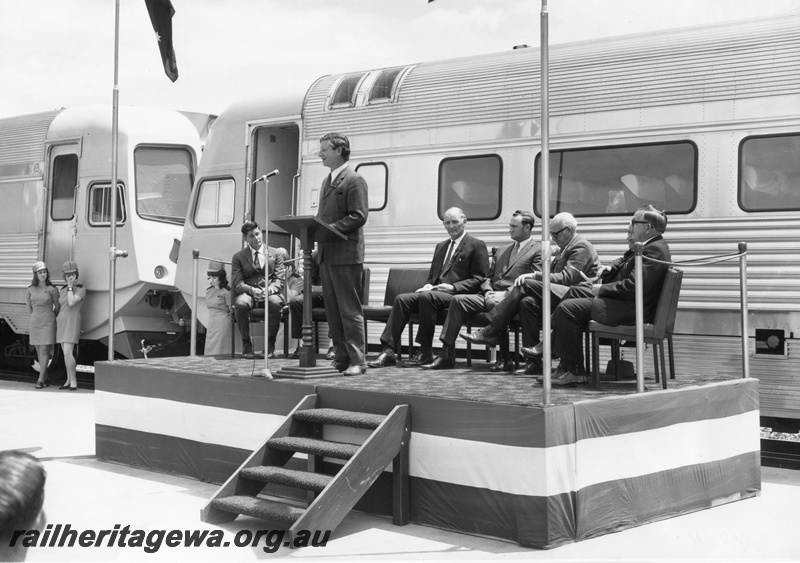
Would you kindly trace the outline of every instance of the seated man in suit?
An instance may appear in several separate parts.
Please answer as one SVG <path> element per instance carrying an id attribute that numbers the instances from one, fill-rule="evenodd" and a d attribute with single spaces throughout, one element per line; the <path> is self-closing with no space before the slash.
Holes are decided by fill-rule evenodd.
<path id="1" fill-rule="evenodd" d="M 412 312 L 418 312 L 420 318 L 416 341 L 420 346 L 420 352 L 408 363 L 422 365 L 433 362 L 432 343 L 438 313 L 447 308 L 455 295 L 477 292 L 481 282 L 490 269 L 486 244 L 465 232 L 467 220 L 461 208 L 452 207 L 443 214 L 443 224 L 449 235 L 448 239 L 437 244 L 434 254 L 426 284 L 412 293 L 401 294 L 396 297 L 381 340 L 383 351 L 375 360 L 369 363 L 369 367 L 382 367 L 396 364 L 396 354 L 399 350 L 401 336 Z"/>
<path id="2" fill-rule="evenodd" d="M 464 335 L 465 339 L 472 341 L 488 338 L 489 343 L 494 340 L 495 331 L 502 329 L 519 313 L 523 336 L 522 354 L 529 360 L 523 371 L 528 375 L 542 374 L 540 333 L 542 324 L 542 290 L 543 286 L 541 270 L 533 273 L 521 275 L 514 283 L 514 287 L 503 301 L 490 315 L 490 324 L 481 331 L 477 331 L 471 335 Z M 560 249 L 553 257 L 551 263 L 550 278 L 551 313 L 571 288 L 591 288 L 591 279 L 596 277 L 599 264 L 598 256 L 592 244 L 577 233 L 577 221 L 570 213 L 562 212 L 553 217 L 550 222 L 550 236 Z"/>
<path id="3" fill-rule="evenodd" d="M 640 208 L 636 211 L 628 227 L 627 238 L 629 249 L 624 255 L 613 262 L 600 276 L 590 293 L 584 288 L 568 292 L 553 314 L 554 354 L 562 359 L 553 376 L 553 385 L 562 386 L 589 382 L 584 369 L 582 335 L 591 319 L 610 326 L 635 324 L 635 256 L 632 248 L 637 241 L 643 243 L 642 277 L 642 287 L 645 323 L 652 322 L 659 300 L 664 279 L 670 265 L 660 262 L 669 262 L 671 258 L 669 246 L 662 236 L 667 226 L 667 218 L 664 212 L 649 205 Z"/>
<path id="4" fill-rule="evenodd" d="M 282 257 L 271 248 L 262 243 L 262 234 L 257 222 L 247 221 L 240 228 L 247 246 L 232 256 L 232 286 L 234 294 L 234 313 L 243 344 L 243 357 L 250 359 L 255 358 L 250 333 L 250 312 L 255 306 L 263 307 L 264 301 L 268 303 L 267 315 L 269 340 L 267 353 L 274 357 L 275 340 L 280 324 L 281 309 L 283 304 L 284 266 Z M 268 267 L 267 272 L 269 283 L 265 289 L 265 263 Z"/>
<path id="5" fill-rule="evenodd" d="M 442 369 L 455 367 L 455 343 L 462 326 L 470 316 L 478 313 L 491 311 L 502 300 L 517 278 L 524 275 L 529 275 L 541 267 L 541 243 L 532 240 L 531 233 L 534 223 L 533 213 L 517 210 L 509 221 L 509 234 L 513 242 L 499 250 L 488 275 L 481 285 L 481 293 L 456 295 L 452 299 L 440 338 L 443 345 L 438 357 L 430 364 L 422 366 L 426 369 Z M 509 371 L 514 368 L 509 359 L 501 357 L 491 369 L 493 371 Z"/>

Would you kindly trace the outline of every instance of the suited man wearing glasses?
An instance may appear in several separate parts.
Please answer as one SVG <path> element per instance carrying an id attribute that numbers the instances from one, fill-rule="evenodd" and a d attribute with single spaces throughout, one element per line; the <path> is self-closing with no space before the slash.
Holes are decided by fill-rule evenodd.
<path id="1" fill-rule="evenodd" d="M 250 311 L 256 307 L 263 307 L 267 302 L 268 332 L 269 340 L 267 354 L 274 355 L 275 340 L 280 324 L 281 311 L 283 304 L 282 289 L 283 291 L 285 270 L 282 256 L 276 253 L 275 248 L 269 248 L 263 243 L 261 230 L 255 221 L 247 221 L 242 225 L 241 230 L 246 246 L 232 256 L 232 285 L 234 296 L 234 314 L 243 344 L 243 356 L 248 359 L 255 358 L 250 333 Z"/>
<path id="2" fill-rule="evenodd" d="M 448 239 L 437 244 L 426 282 L 422 287 L 411 293 L 400 294 L 396 297 L 381 340 L 383 351 L 376 359 L 369 363 L 369 367 L 383 367 L 397 364 L 396 355 L 399 350 L 402 333 L 412 313 L 418 312 L 420 320 L 416 340 L 420 347 L 419 353 L 407 363 L 414 365 L 425 365 L 433 362 L 432 344 L 438 313 L 446 309 L 456 295 L 476 293 L 489 270 L 488 252 L 484 242 L 466 233 L 466 216 L 460 208 L 452 207 L 443 214 L 443 224 L 449 235 Z"/>
<path id="3" fill-rule="evenodd" d="M 451 302 L 440 338 L 443 344 L 438 356 L 432 363 L 422 366 L 426 369 L 445 369 L 455 367 L 455 344 L 460 330 L 470 316 L 478 313 L 491 311 L 501 302 L 518 277 L 541 270 L 541 243 L 533 240 L 531 234 L 535 219 L 531 212 L 517 210 L 509 220 L 509 235 L 513 242 L 499 250 L 488 275 L 481 284 L 480 293 L 456 295 Z M 494 372 L 511 370 L 513 365 L 507 355 L 507 339 L 500 342 L 503 353 L 494 366 L 490 370 Z"/>

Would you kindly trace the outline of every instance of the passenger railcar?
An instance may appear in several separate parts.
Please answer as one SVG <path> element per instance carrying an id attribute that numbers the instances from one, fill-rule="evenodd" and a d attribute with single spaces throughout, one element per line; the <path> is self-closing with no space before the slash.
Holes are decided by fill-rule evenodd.
<path id="1" fill-rule="evenodd" d="M 29 315 L 25 303 L 25 292 L 32 279 L 31 266 L 37 260 L 45 260 L 54 284 L 64 283 L 61 267 L 65 260 L 76 260 L 80 268 L 80 280 L 88 290 L 82 318 L 82 362 L 107 358 L 107 348 L 88 344 L 107 342 L 109 326 L 109 247 L 111 180 L 111 135 L 112 109 L 101 105 L 64 109 L 0 120 L 0 282 L 0 310 L 3 364 L 13 364 L 16 358 L 29 362 L 27 340 Z M 125 107 L 119 111 L 116 248 L 127 251 L 128 257 L 117 259 L 115 325 L 115 349 L 123 357 L 141 357 L 142 342 L 167 342 L 181 332 L 178 311 L 184 303 L 175 286 L 177 243 L 180 239 L 200 153 L 200 134 L 190 120 L 175 111 Z"/>
<path id="2" fill-rule="evenodd" d="M 800 236 L 800 21 L 797 14 L 779 18 L 551 46 L 550 55 L 550 211 L 569 211 L 579 219 L 579 231 L 595 244 L 604 262 L 625 251 L 625 230 L 633 210 L 651 202 L 669 213 L 668 238 L 675 261 L 734 252 L 740 240 L 748 243 L 750 374 L 760 379 L 762 415 L 800 419 Z M 446 236 L 440 222 L 443 210 L 456 204 L 467 212 L 469 232 L 495 247 L 507 241 L 507 219 L 515 209 L 538 209 L 540 141 L 540 50 L 521 48 L 502 53 L 327 76 L 318 79 L 301 94 L 273 93 L 232 104 L 221 116 L 208 142 L 185 228 L 184 243 L 206 255 L 226 256 L 241 245 L 239 224 L 253 213 L 263 224 L 263 190 L 248 181 L 278 167 L 281 181 L 269 184 L 270 217 L 287 213 L 316 214 L 321 181 L 328 171 L 317 158 L 318 138 L 331 130 L 348 134 L 352 144 L 351 165 L 369 180 L 371 213 L 365 230 L 368 267 L 372 269 L 371 301 L 381 301 L 389 266 L 428 264 L 434 244 Z M 686 269 L 675 336 L 677 372 L 742 373 L 738 265 L 736 261 Z M 270 224 L 270 240 L 278 243 L 287 237 Z M 377 343 L 378 325 L 371 327 L 370 342 Z M 178 286 L 187 292 L 186 277 L 179 273 Z M 180 265 L 189 264 L 189 252 L 181 252 Z"/>

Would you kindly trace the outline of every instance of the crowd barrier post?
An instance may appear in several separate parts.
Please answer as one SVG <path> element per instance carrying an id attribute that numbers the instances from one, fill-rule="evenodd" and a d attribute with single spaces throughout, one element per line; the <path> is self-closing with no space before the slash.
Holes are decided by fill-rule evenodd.
<path id="1" fill-rule="evenodd" d="M 643 304 L 642 257 L 643 245 L 640 241 L 634 244 L 635 264 L 635 313 L 636 335 L 636 369 L 637 393 L 644 392 L 644 337 L 643 333 L 644 317 Z"/>
<path id="2" fill-rule="evenodd" d="M 199 250 L 196 249 L 192 251 L 193 262 L 192 285 L 191 325 L 190 357 L 196 357 L 197 322 L 197 302 L 198 280 Z"/>
<path id="3" fill-rule="evenodd" d="M 748 379 L 750 374 L 749 355 L 749 344 L 748 340 L 749 336 L 748 315 L 747 282 L 747 264 L 746 260 L 747 246 L 747 242 L 740 242 L 738 245 L 740 256 L 740 306 L 741 320 L 742 342 L 742 355 L 743 377 Z"/>

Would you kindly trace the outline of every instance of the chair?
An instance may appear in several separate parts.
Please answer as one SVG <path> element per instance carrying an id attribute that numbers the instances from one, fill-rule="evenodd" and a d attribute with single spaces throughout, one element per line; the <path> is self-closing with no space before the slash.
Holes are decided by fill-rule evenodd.
<path id="1" fill-rule="evenodd" d="M 669 345 L 669 358 L 670 378 L 675 379 L 673 343 L 672 339 L 683 274 L 682 270 L 670 267 L 665 276 L 653 323 L 644 323 L 643 330 L 645 343 L 653 344 L 655 376 L 657 383 L 659 379 L 659 358 L 661 367 L 663 389 L 667 389 L 667 380 L 664 359 L 664 339 Z M 592 339 L 592 368 L 595 386 L 599 388 L 599 352 L 600 338 L 612 339 L 612 354 L 615 362 L 619 363 L 619 340 L 636 340 L 636 325 L 608 326 L 591 320 L 588 329 Z"/>
<path id="2" fill-rule="evenodd" d="M 384 296 L 383 305 L 377 305 L 365 306 L 363 311 L 365 322 L 372 321 L 386 323 L 389 318 L 395 298 L 400 294 L 412 292 L 424 285 L 427 280 L 429 269 L 407 268 L 390 268 Z M 418 322 L 418 318 L 409 321 L 409 349 L 411 349 L 413 341 L 413 322 Z M 402 357 L 398 349 L 398 360 Z"/>
<path id="3" fill-rule="evenodd" d="M 316 354 L 319 352 L 319 323 L 327 320 L 324 308 L 312 308 L 312 321 L 314 328 L 314 341 Z M 362 282 L 359 293 L 359 297 L 363 307 L 367 307 L 369 302 L 369 292 L 371 272 L 369 268 L 363 268 L 362 278 Z M 366 333 L 366 317 L 365 319 L 364 325 L 365 327 L 365 335 Z"/>

